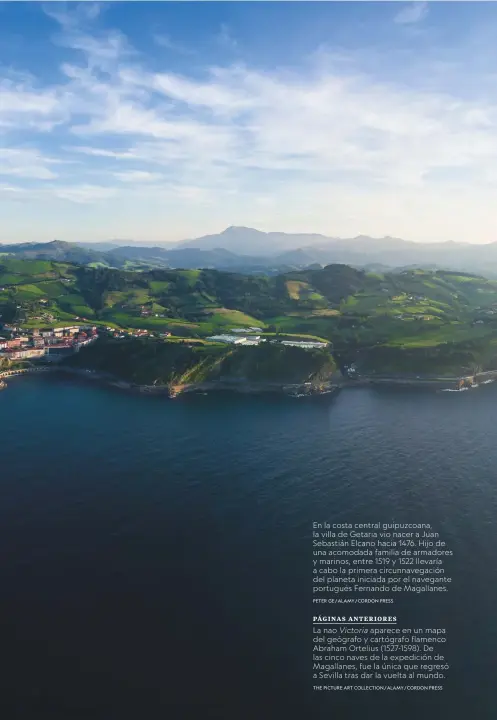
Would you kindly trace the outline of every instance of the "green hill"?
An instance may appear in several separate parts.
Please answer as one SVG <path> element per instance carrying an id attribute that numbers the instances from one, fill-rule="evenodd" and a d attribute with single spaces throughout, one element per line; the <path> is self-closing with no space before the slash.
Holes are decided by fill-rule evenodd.
<path id="1" fill-rule="evenodd" d="M 259 383 L 292 384 L 307 383 L 319 384 L 328 381 L 337 368 L 328 350 L 307 351 L 299 348 L 265 343 L 259 346 L 243 347 L 205 345 L 197 347 L 182 344 L 132 338 L 126 340 L 102 339 L 68 359 L 67 364 L 77 367 L 90 368 L 110 374 L 135 384 L 180 385 L 217 381 L 237 381 Z"/>
<path id="2" fill-rule="evenodd" d="M 95 323 L 129 330 L 142 329 L 157 334 L 169 331 L 175 336 L 204 340 L 211 335 L 238 327 L 258 326 L 270 337 L 283 334 L 323 338 L 331 342 L 336 356 L 343 363 L 360 362 L 365 371 L 382 366 L 405 365 L 404 358 L 413 357 L 407 364 L 414 367 L 421 357 L 421 349 L 431 349 L 425 357 L 452 357 L 448 365 L 471 365 L 469 357 L 455 361 L 454 353 L 476 352 L 475 357 L 491 362 L 489 353 L 497 334 L 497 281 L 478 276 L 446 271 L 405 270 L 398 273 L 372 273 L 341 265 L 331 265 L 322 269 L 314 268 L 276 275 L 246 275 L 209 269 L 183 270 L 158 269 L 136 272 L 105 267 L 91 267 L 50 260 L 24 260 L 2 255 L 0 262 L 0 322 L 19 324 L 28 328 L 65 323 L 69 320 L 90 320 Z"/>

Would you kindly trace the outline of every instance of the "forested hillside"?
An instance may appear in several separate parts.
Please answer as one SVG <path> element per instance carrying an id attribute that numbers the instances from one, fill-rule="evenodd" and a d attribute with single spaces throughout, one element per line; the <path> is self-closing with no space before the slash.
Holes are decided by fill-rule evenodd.
<path id="1" fill-rule="evenodd" d="M 187 345 L 132 338 L 125 340 L 103 340 L 82 350 L 66 363 L 75 367 L 91 368 L 118 377 L 135 384 L 164 385 L 179 385 L 212 381 L 267 383 L 284 384 L 308 383 L 317 384 L 329 381 L 336 370 L 336 366 L 328 350 L 305 351 L 298 348 L 266 343 L 251 347 L 202 346 L 192 347 Z"/>
<path id="2" fill-rule="evenodd" d="M 337 357 L 344 363 L 360 358 L 369 367 L 398 365 L 399 351 L 409 349 L 420 358 L 419 348 L 439 348 L 426 353 L 423 357 L 475 351 L 478 357 L 490 353 L 497 335 L 497 282 L 483 277 L 446 271 L 404 271 L 400 273 L 374 273 L 358 270 L 345 265 L 331 265 L 321 269 L 309 269 L 276 275 L 245 275 L 208 269 L 184 270 L 153 269 L 142 273 L 102 267 L 95 268 L 67 263 L 0 257 L 0 322 L 15 323 L 27 328 L 64 323 L 70 320 L 90 320 L 96 324 L 129 330 L 140 329 L 157 334 L 169 332 L 176 338 L 194 338 L 202 340 L 215 333 L 242 327 L 258 327 L 269 338 L 277 334 L 321 338 L 331 342 Z"/>

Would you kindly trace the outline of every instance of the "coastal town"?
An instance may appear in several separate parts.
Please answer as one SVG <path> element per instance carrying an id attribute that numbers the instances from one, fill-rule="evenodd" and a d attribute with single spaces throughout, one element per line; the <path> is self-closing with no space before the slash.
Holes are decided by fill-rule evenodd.
<path id="1" fill-rule="evenodd" d="M 15 375 L 61 369 L 71 373 L 103 379 L 117 387 L 137 387 L 142 391 L 166 391 L 172 397 L 178 394 L 178 387 L 170 388 L 171 382 L 158 381 L 160 377 L 169 377 L 171 358 L 176 357 L 180 346 L 188 346 L 190 353 L 198 352 L 202 348 L 207 353 L 214 351 L 218 358 L 231 356 L 230 345 L 234 350 L 252 346 L 266 346 L 267 350 L 274 348 L 275 352 L 262 355 L 273 363 L 273 372 L 280 361 L 276 345 L 283 350 L 298 348 L 309 351 L 326 348 L 329 344 L 311 336 L 283 335 L 268 332 L 260 326 L 232 327 L 228 326 L 224 332 L 201 339 L 176 336 L 169 332 L 155 332 L 139 328 L 118 328 L 101 324 L 97 325 L 85 322 L 55 327 L 31 327 L 21 324 L 0 324 L 0 390 L 6 387 L 5 380 Z M 129 370 L 125 370 L 128 352 L 137 352 L 133 373 L 145 378 L 141 369 L 142 365 L 150 370 L 150 351 L 154 357 L 155 381 L 137 382 L 122 381 L 121 370 L 125 376 Z M 123 354 L 117 354 L 118 364 L 111 372 L 97 373 L 92 365 L 96 357 L 102 357 L 102 352 L 112 354 L 117 342 L 127 343 Z M 87 356 L 82 364 L 77 361 L 63 362 L 84 347 L 93 343 L 100 338 L 111 340 L 110 344 L 102 345 L 95 355 Z M 281 385 L 286 392 L 297 392 L 296 388 L 302 388 L 302 383 L 293 384 L 286 381 L 254 382 L 252 377 L 251 388 Z M 191 389 L 206 385 L 202 382 L 186 383 L 177 381 L 176 385 L 184 390 L 187 386 Z M 310 394 L 312 383 L 306 381 L 305 394 Z M 134 340 L 147 340 L 152 343 L 150 347 L 148 342 L 132 345 Z M 178 378 L 188 375 L 188 366 L 181 374 L 175 373 Z M 221 383 L 217 382 L 219 388 L 228 382 L 226 374 Z M 208 380 L 206 387 L 213 388 L 216 384 Z M 159 360 L 155 353 L 159 353 L 163 360 Z"/>
<path id="2" fill-rule="evenodd" d="M 143 329 L 136 329 L 132 331 L 118 330 L 109 326 L 100 328 L 90 324 L 78 324 L 48 328 L 32 328 L 28 329 L 18 326 L 5 324 L 0 326 L 0 358 L 16 361 L 42 360 L 52 362 L 59 361 L 98 339 L 100 333 L 118 339 L 124 339 L 128 337 L 151 338 L 157 337 L 164 340 L 172 336 L 171 331 L 155 334 Z M 207 337 L 206 342 L 211 343 L 242 346 L 258 345 L 264 342 L 278 342 L 283 345 L 297 347 L 304 349 L 315 349 L 327 347 L 328 343 L 307 339 L 292 339 L 268 338 L 261 335 L 264 331 L 259 327 L 233 328 L 228 332 Z"/>
<path id="3" fill-rule="evenodd" d="M 83 347 L 95 341 L 98 337 L 97 327 L 92 325 L 73 325 L 51 328 L 35 328 L 27 330 L 17 326 L 3 325 L 1 330 L 0 341 L 0 357 L 12 361 L 34 360 L 42 358 L 49 361 L 55 361 L 80 350 Z"/>

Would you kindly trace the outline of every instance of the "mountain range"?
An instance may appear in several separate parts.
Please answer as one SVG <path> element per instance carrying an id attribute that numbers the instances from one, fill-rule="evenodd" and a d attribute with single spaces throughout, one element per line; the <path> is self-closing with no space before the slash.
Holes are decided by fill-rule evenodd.
<path id="1" fill-rule="evenodd" d="M 372 270 L 400 269 L 408 267 L 435 269 L 443 268 L 483 274 L 497 278 L 497 243 L 479 244 L 449 242 L 431 243 L 419 243 L 393 237 L 375 238 L 363 235 L 346 239 L 315 234 L 267 233 L 251 228 L 232 226 L 220 233 L 174 243 L 160 243 L 150 246 L 135 240 L 116 240 L 94 243 L 54 241 L 47 243 L 31 243 L 0 245 L 0 253 L 14 255 L 20 258 L 46 259 L 130 269 L 157 267 L 184 268 L 212 268 L 247 273 L 263 273 L 270 274 L 312 266 L 324 266 L 335 262 Z"/>

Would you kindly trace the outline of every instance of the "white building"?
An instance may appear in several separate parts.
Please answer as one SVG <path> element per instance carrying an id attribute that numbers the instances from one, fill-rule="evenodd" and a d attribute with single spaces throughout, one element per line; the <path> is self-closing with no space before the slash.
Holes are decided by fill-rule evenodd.
<path id="1" fill-rule="evenodd" d="M 328 346 L 328 343 L 315 341 L 282 341 L 281 344 L 287 346 L 299 347 L 305 349 L 313 349 L 324 348 Z"/>
<path id="2" fill-rule="evenodd" d="M 221 334 L 208 337 L 207 340 L 226 343 L 228 344 L 241 345 L 247 346 L 248 345 L 258 345 L 261 341 L 260 336 L 256 336 L 242 337 L 235 335 L 225 334 Z"/>
<path id="3" fill-rule="evenodd" d="M 38 358 L 44 356 L 46 352 L 45 348 L 36 349 L 32 348 L 16 350 L 10 353 L 8 357 L 12 359 L 21 359 Z"/>

